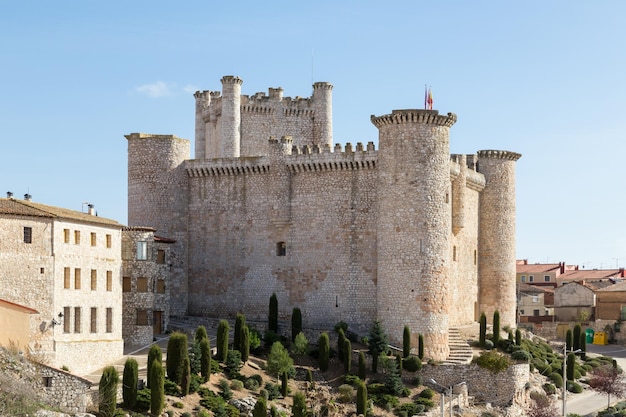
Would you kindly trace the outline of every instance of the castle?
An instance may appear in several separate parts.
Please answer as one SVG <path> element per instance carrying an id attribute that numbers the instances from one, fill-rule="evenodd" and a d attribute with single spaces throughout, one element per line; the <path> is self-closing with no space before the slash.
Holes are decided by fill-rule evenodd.
<path id="1" fill-rule="evenodd" d="M 399 342 L 406 324 L 414 337 L 423 334 L 426 356 L 441 361 L 449 354 L 448 329 L 476 321 L 482 311 L 489 317 L 498 309 L 502 325 L 515 325 L 515 163 L 521 155 L 510 151 L 483 150 L 474 155 L 450 155 L 449 131 L 457 119 L 455 114 L 440 115 L 436 110 L 400 110 L 370 119 L 379 131 L 378 151 L 373 143 L 334 145 L 332 123 L 332 84 L 315 82 L 311 98 L 284 97 L 282 88 L 269 88 L 269 94 L 241 95 L 242 79 L 227 75 L 221 79 L 222 91 L 204 91 L 195 93 L 195 159 L 190 159 L 190 142 L 172 135 L 128 134 L 128 225 L 154 227 L 160 235 L 171 239 L 170 314 L 231 318 L 240 310 L 252 319 L 266 320 L 270 295 L 277 294 L 280 316 L 287 321 L 294 307 L 301 308 L 305 328 L 329 328 L 342 319 L 357 331 L 366 332 L 379 319 L 392 341 Z"/>

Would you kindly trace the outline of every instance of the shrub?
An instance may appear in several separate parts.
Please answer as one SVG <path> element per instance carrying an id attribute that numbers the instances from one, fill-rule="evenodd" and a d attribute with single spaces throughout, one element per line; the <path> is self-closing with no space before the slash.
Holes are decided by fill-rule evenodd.
<path id="1" fill-rule="evenodd" d="M 99 410 L 103 417 L 112 417 L 115 411 L 117 400 L 117 385 L 119 381 L 119 376 L 116 370 L 113 366 L 108 366 L 104 368 L 99 384 Z"/>
<path id="2" fill-rule="evenodd" d="M 232 391 L 230 388 L 228 381 L 226 379 L 222 379 L 219 381 L 220 395 L 223 399 L 227 401 L 231 399 L 233 395 Z"/>
<path id="3" fill-rule="evenodd" d="M 232 390 L 239 391 L 243 389 L 244 387 L 244 382 L 243 382 L 240 380 L 235 380 L 231 381 L 230 387 Z"/>
<path id="4" fill-rule="evenodd" d="M 567 351 L 568 351 L 572 350 L 573 344 L 573 336 L 571 328 L 566 331 L 566 347 Z"/>
<path id="5" fill-rule="evenodd" d="M 228 350 L 227 357 L 225 363 L 227 371 L 231 375 L 236 375 L 242 367 L 241 357 L 241 353 L 237 350 Z"/>
<path id="6" fill-rule="evenodd" d="M 201 376 L 197 374 L 191 374 L 189 389 L 189 393 L 194 393 L 198 391 L 198 390 L 204 381 L 205 382 Z"/>
<path id="7" fill-rule="evenodd" d="M 339 401 L 345 403 L 352 402 L 354 391 L 352 386 L 347 384 L 343 384 L 338 387 L 339 397 Z"/>
<path id="8" fill-rule="evenodd" d="M 180 409 L 184 408 L 184 404 L 182 402 L 176 401 L 178 402 L 173 402 L 172 405 L 174 408 L 178 408 Z"/>
<path id="9" fill-rule="evenodd" d="M 280 392 L 281 386 L 277 384 L 273 384 L 269 382 L 267 383 L 266 383 L 264 387 L 266 392 L 267 392 L 267 398 L 268 400 L 272 400 L 280 397 Z"/>
<path id="10" fill-rule="evenodd" d="M 553 372 L 549 377 L 557 388 L 562 388 L 563 386 L 563 379 L 560 373 L 556 372 Z"/>
<path id="11" fill-rule="evenodd" d="M 328 369 L 329 363 L 329 352 L 330 354 L 329 338 L 327 333 L 323 332 L 320 336 L 318 342 L 319 357 L 318 358 L 319 367 L 322 372 L 324 372 Z"/>
<path id="12" fill-rule="evenodd" d="M 271 330 L 266 330 L 263 337 L 264 341 L 264 345 L 266 348 L 270 348 L 275 342 L 277 342 L 281 341 L 281 337 L 275 332 Z"/>
<path id="13" fill-rule="evenodd" d="M 548 383 L 545 383 L 543 386 L 544 391 L 546 394 L 547 395 L 552 395 L 556 394 L 556 386 L 552 384 Z"/>
<path id="14" fill-rule="evenodd" d="M 519 350 L 514 352 L 511 354 L 511 359 L 518 361 L 529 362 L 531 358 L 531 355 L 527 352 L 523 350 Z"/>
<path id="15" fill-rule="evenodd" d="M 184 334 L 179 332 L 175 332 L 170 335 L 167 347 L 167 355 L 166 366 L 168 378 L 178 384 L 180 385 L 183 371 L 183 359 L 188 356 L 188 351 L 187 336 Z"/>
<path id="16" fill-rule="evenodd" d="M 432 408 L 433 406 L 434 408 L 434 401 L 431 399 L 422 397 L 418 397 L 415 401 L 414 400 L 415 404 L 420 404 L 424 406 L 427 410 Z"/>
<path id="17" fill-rule="evenodd" d="M 407 358 L 410 354 L 411 346 L 411 334 L 410 329 L 409 327 L 405 325 L 403 331 L 403 358 Z"/>
<path id="18" fill-rule="evenodd" d="M 490 370 L 493 373 L 497 373 L 505 371 L 510 365 L 510 361 L 508 357 L 492 350 L 487 352 L 483 352 L 480 356 L 474 358 L 472 361 L 482 368 Z"/>
<path id="19" fill-rule="evenodd" d="M 295 337 L 294 341 L 292 345 L 292 353 L 296 356 L 302 356 L 308 354 L 308 341 L 306 337 L 303 332 L 299 332 Z"/>
<path id="20" fill-rule="evenodd" d="M 399 405 L 399 400 L 396 396 L 389 394 L 380 394 L 371 397 L 372 402 L 379 407 L 384 408 L 382 409 L 390 410 L 395 407 Z"/>
<path id="21" fill-rule="evenodd" d="M 135 406 L 133 410 L 140 413 L 145 413 L 150 409 L 151 397 L 151 389 L 146 388 L 137 391 L 137 400 Z"/>
<path id="22" fill-rule="evenodd" d="M 360 382 L 357 387 L 357 396 L 356 403 L 357 415 L 361 415 L 366 416 L 367 412 L 367 406 L 368 402 L 367 398 L 368 392 L 367 388 L 363 382 Z"/>
<path id="23" fill-rule="evenodd" d="M 483 348 L 487 350 L 492 350 L 494 348 L 494 344 L 493 344 L 492 340 L 485 340 Z"/>
<path id="24" fill-rule="evenodd" d="M 435 391 L 429 388 L 426 388 L 419 393 L 419 397 L 424 398 L 431 399 L 434 397 L 435 393 Z"/>
<path id="25" fill-rule="evenodd" d="M 568 380 L 573 380 L 574 378 L 574 372 L 576 360 L 576 355 L 573 353 L 569 353 L 567 356 L 567 360 L 566 375 Z"/>
<path id="26" fill-rule="evenodd" d="M 255 391 L 259 388 L 260 384 L 256 380 L 252 378 L 249 378 L 244 381 L 244 387 L 249 390 L 251 391 Z"/>
<path id="27" fill-rule="evenodd" d="M 566 384 L 567 390 L 568 391 L 574 393 L 581 393 L 583 390 L 581 385 L 574 381 L 567 381 L 567 386 Z"/>
<path id="28" fill-rule="evenodd" d="M 302 314 L 300 308 L 296 307 L 292 309 L 291 326 L 291 341 L 295 341 L 298 334 L 302 333 Z"/>
<path id="29" fill-rule="evenodd" d="M 580 349 L 580 343 L 582 330 L 580 324 L 576 324 L 574 327 L 572 344 L 573 350 L 576 350 Z"/>
<path id="30" fill-rule="evenodd" d="M 229 323 L 225 320 L 221 320 L 218 324 L 217 333 L 217 361 L 224 363 L 226 360 L 228 351 L 229 333 Z"/>
<path id="31" fill-rule="evenodd" d="M 254 328 L 249 328 L 250 334 L 250 351 L 253 352 L 258 352 L 259 349 L 261 345 L 261 337 L 259 332 Z"/>
<path id="32" fill-rule="evenodd" d="M 274 292 L 270 298 L 269 306 L 268 321 L 268 330 L 278 334 L 278 302 L 277 297 Z"/>
<path id="33" fill-rule="evenodd" d="M 306 417 L 307 413 L 306 398 L 302 392 L 298 392 L 293 396 L 292 417 Z"/>
<path id="34" fill-rule="evenodd" d="M 175 396 L 180 396 L 180 390 L 178 384 L 177 384 L 169 379 L 165 378 L 167 379 L 164 379 L 164 392 L 166 395 Z"/>
<path id="35" fill-rule="evenodd" d="M 267 405 L 265 400 L 263 397 L 259 397 L 261 398 L 258 398 L 256 403 L 253 409 L 252 416 L 255 417 L 267 417 Z"/>
<path id="36" fill-rule="evenodd" d="M 164 382 L 165 380 L 164 369 L 162 365 L 156 361 L 153 361 L 151 365 L 152 370 L 151 371 L 151 395 L 150 410 L 153 415 L 160 415 L 163 409 L 164 405 Z"/>
<path id="37" fill-rule="evenodd" d="M 150 348 L 148 353 L 147 364 L 147 387 L 150 388 L 151 374 L 151 369 L 152 369 L 151 365 L 154 360 L 157 360 L 162 366 L 162 352 L 161 348 L 157 345 L 153 344 Z"/>
<path id="38" fill-rule="evenodd" d="M 404 369 L 409 372 L 416 372 L 422 369 L 422 363 L 418 356 L 411 355 L 403 360 L 403 369 Z"/>
<path id="39" fill-rule="evenodd" d="M 515 344 L 519 346 L 521 345 L 522 339 L 521 331 L 520 329 L 516 329 L 515 334 Z"/>
<path id="40" fill-rule="evenodd" d="M 288 374 L 283 372 L 280 376 L 281 383 L 281 387 L 280 391 L 283 398 L 286 398 L 288 393 Z"/>
<path id="41" fill-rule="evenodd" d="M 124 366 L 122 392 L 124 408 L 129 409 L 134 409 L 137 399 L 138 368 L 138 364 L 136 360 L 132 358 L 128 358 L 126 361 Z"/>

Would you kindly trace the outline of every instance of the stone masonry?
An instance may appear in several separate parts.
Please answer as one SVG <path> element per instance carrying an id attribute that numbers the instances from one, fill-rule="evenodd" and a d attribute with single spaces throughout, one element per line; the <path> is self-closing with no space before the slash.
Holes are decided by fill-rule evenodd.
<path id="1" fill-rule="evenodd" d="M 128 134 L 129 226 L 150 226 L 173 240 L 172 251 L 180 255 L 171 262 L 171 314 L 231 318 L 241 310 L 252 320 L 266 320 L 269 296 L 278 295 L 280 319 L 288 321 L 293 307 L 301 308 L 305 327 L 330 327 L 343 319 L 357 332 L 367 332 L 374 320 L 380 320 L 393 342 L 400 342 L 404 325 L 410 325 L 412 335 L 424 334 L 426 355 L 440 361 L 448 355 L 448 328 L 476 321 L 481 312 L 500 310 L 502 325 L 514 325 L 515 291 L 515 162 L 521 155 L 512 152 L 489 150 L 472 155 L 450 155 L 450 129 L 457 119 L 455 114 L 440 115 L 436 110 L 400 110 L 370 119 L 379 131 L 379 150 L 373 144 L 332 144 L 332 84 L 315 82 L 311 98 L 284 97 L 282 88 L 269 88 L 269 94 L 240 95 L 242 79 L 230 76 L 222 78 L 223 92 L 196 92 L 195 159 L 190 160 L 190 142 L 172 135 Z"/>

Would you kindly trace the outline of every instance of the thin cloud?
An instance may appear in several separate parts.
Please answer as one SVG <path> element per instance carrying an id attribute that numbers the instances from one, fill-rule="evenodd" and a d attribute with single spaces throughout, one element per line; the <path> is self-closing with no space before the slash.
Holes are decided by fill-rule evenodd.
<path id="1" fill-rule="evenodd" d="M 182 89 L 187 93 L 192 94 L 199 90 L 200 89 L 193 85 L 187 85 Z"/>
<path id="2" fill-rule="evenodd" d="M 136 91 L 149 97 L 153 98 L 157 98 L 172 95 L 172 92 L 169 86 L 165 82 L 159 81 L 152 84 L 146 84 L 135 88 L 135 92 Z"/>

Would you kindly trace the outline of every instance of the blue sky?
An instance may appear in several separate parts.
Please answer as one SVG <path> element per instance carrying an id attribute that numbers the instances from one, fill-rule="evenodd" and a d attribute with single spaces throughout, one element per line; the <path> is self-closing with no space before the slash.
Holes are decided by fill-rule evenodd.
<path id="1" fill-rule="evenodd" d="M 390 113 L 393 109 L 422 108 L 424 84 L 432 85 L 436 110 L 458 114 L 458 122 L 451 130 L 451 152 L 472 153 L 482 149 L 510 150 L 524 154 L 517 164 L 517 254 L 531 262 L 565 262 L 591 268 L 613 268 L 626 265 L 624 157 L 626 153 L 626 50 L 623 43 L 626 38 L 626 2 L 538 1 L 509 2 L 497 1 L 274 1 L 98 2 L 0 1 L 0 120 L 1 134 L 0 192 L 11 191 L 20 197 L 28 191 L 35 201 L 80 210 L 86 201 L 94 204 L 100 215 L 126 223 L 126 142 L 123 135 L 133 132 L 171 134 L 194 140 L 194 90 L 219 90 L 222 75 L 237 75 L 243 79 L 242 93 L 250 94 L 281 86 L 287 96 L 310 96 L 313 80 L 333 83 L 335 142 L 377 141 L 377 133 L 368 116 Z"/>

